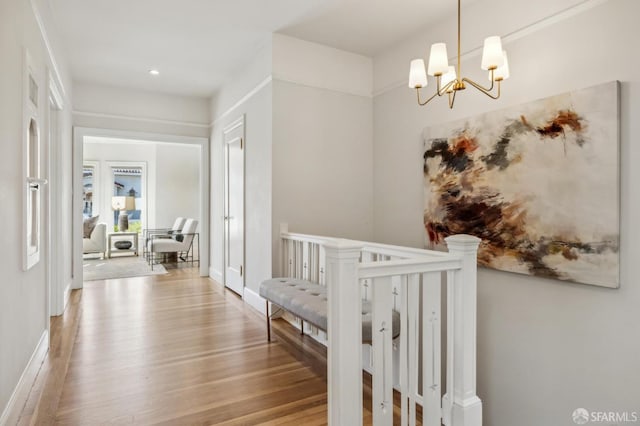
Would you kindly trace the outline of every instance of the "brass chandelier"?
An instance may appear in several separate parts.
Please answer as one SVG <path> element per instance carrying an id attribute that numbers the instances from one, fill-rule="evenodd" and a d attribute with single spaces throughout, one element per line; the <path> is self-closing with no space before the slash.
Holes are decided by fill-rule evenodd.
<path id="1" fill-rule="evenodd" d="M 493 99 L 498 99 L 500 95 L 501 82 L 509 77 L 509 69 L 506 52 L 502 50 L 502 44 L 499 36 L 493 36 L 485 39 L 482 57 L 481 68 L 489 71 L 488 78 L 491 86 L 485 87 L 470 79 L 462 76 L 461 71 L 461 0 L 458 0 L 457 74 L 455 66 L 449 66 L 446 43 L 436 43 L 431 46 L 428 69 L 425 70 L 424 59 L 415 59 L 410 62 L 409 87 L 416 89 L 418 104 L 423 106 L 435 98 L 448 94 L 449 108 L 453 108 L 457 91 L 465 89 L 467 83 Z M 427 73 L 436 78 L 437 88 L 436 92 L 425 101 L 421 101 L 420 89 L 427 86 Z"/>

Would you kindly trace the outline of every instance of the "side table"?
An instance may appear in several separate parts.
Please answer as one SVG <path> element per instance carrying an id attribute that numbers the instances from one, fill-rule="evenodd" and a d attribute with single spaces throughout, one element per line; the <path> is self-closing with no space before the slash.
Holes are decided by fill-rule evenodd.
<path id="1" fill-rule="evenodd" d="M 111 232 L 107 234 L 107 246 L 106 257 L 111 258 L 112 251 L 119 252 L 132 252 L 136 256 L 138 256 L 138 232 Z M 113 249 L 112 247 L 115 242 L 124 240 L 132 242 L 132 246 L 128 249 Z"/>

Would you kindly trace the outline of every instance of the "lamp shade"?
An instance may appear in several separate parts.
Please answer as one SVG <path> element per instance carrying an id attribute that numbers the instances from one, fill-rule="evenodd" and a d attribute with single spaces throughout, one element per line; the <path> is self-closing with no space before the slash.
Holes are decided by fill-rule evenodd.
<path id="1" fill-rule="evenodd" d="M 494 81 L 502 80 L 506 80 L 510 76 L 508 60 L 506 51 L 503 51 L 503 65 L 497 68 L 494 72 Z M 490 72 L 487 79 L 491 80 L 491 73 Z"/>
<path id="2" fill-rule="evenodd" d="M 432 76 L 445 74 L 448 70 L 448 58 L 447 51 L 445 43 L 436 43 L 431 46 L 428 68 L 428 74 Z"/>
<path id="3" fill-rule="evenodd" d="M 421 59 L 413 59 L 410 64 L 409 83 L 409 88 L 417 88 L 426 87 L 428 83 L 426 73 L 424 61 Z"/>
<path id="4" fill-rule="evenodd" d="M 481 68 L 485 70 L 489 70 L 491 68 L 496 68 L 502 66 L 504 62 L 501 40 L 499 36 L 493 36 L 485 39 L 484 44 L 482 59 Z"/>
<path id="5" fill-rule="evenodd" d="M 135 210 L 135 198 L 128 196 L 113 196 L 112 199 L 112 206 L 113 210 L 126 211 L 131 210 Z"/>

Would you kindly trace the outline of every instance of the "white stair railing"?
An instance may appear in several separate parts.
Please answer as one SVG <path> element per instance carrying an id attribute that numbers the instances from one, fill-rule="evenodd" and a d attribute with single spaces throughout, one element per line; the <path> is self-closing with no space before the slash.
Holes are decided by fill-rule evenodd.
<path id="1" fill-rule="evenodd" d="M 394 420 L 394 381 L 400 396 L 400 424 L 414 426 L 417 421 L 418 406 L 422 407 L 422 424 L 428 426 L 482 426 L 482 404 L 476 393 L 476 347 L 477 251 L 479 239 L 464 234 L 447 237 L 448 253 L 349 240 L 290 233 L 285 224 L 282 228 L 284 274 L 328 285 L 328 387 L 329 425 L 362 425 L 363 413 L 362 386 L 362 298 L 371 299 L 373 327 L 371 350 L 372 396 L 373 425 L 392 425 Z M 446 334 L 442 335 L 442 278 L 445 271 L 447 300 Z M 443 338 L 446 343 L 446 394 L 441 376 L 441 354 Z M 400 312 L 400 338 L 393 340 L 392 310 Z M 394 352 L 399 366 L 397 377 L 393 374 Z M 421 387 L 418 378 L 419 370 L 422 374 Z"/>

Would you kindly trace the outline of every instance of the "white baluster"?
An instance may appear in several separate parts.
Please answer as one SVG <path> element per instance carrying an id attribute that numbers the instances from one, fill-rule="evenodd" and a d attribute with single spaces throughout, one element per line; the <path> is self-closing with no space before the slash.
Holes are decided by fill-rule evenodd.
<path id="1" fill-rule="evenodd" d="M 330 241 L 325 245 L 326 259 L 326 274 L 328 298 L 328 390 L 329 426 L 362 425 L 362 338 L 360 285 L 358 281 L 358 266 L 362 245 L 344 240 Z"/>
<path id="2" fill-rule="evenodd" d="M 447 383 L 447 392 L 443 400 L 446 424 L 452 426 L 482 426 L 482 402 L 476 394 L 476 332 L 477 310 L 477 251 L 480 239 L 467 235 L 454 235 L 445 239 L 450 253 L 457 255 L 462 259 L 462 267 L 460 271 L 453 272 L 448 274 L 452 279 L 453 283 L 448 285 L 448 309 L 453 312 L 453 317 L 448 316 L 448 331 L 447 335 L 448 347 L 453 353 L 447 352 L 447 369 L 452 368 L 447 374 L 452 376 L 452 381 Z M 448 343 L 453 337 L 453 345 Z"/>
<path id="3" fill-rule="evenodd" d="M 306 280 L 310 280 L 310 255 L 311 243 L 307 242 L 302 242 L 302 279 Z"/>
<path id="4" fill-rule="evenodd" d="M 409 392 L 408 347 L 409 327 L 408 304 L 407 296 L 408 294 L 408 276 L 404 274 L 401 278 L 400 303 L 400 307 L 399 311 L 401 320 L 399 342 L 399 381 L 401 397 L 401 426 L 407 426 L 409 423 Z"/>
<path id="5" fill-rule="evenodd" d="M 408 290 L 408 387 L 410 399 L 409 402 L 409 426 L 416 426 L 417 413 L 416 410 L 416 398 L 418 394 L 418 379 L 419 327 L 419 293 L 420 275 L 416 274 L 409 275 Z"/>
<path id="6" fill-rule="evenodd" d="M 423 412 L 423 426 L 441 426 L 441 405 L 442 401 L 441 386 L 441 272 L 423 273 L 422 302 L 422 362 Z"/>
<path id="7" fill-rule="evenodd" d="M 319 248 L 319 283 L 323 285 L 327 284 L 326 283 L 326 254 L 325 250 L 324 245 L 320 245 Z"/>
<path id="8" fill-rule="evenodd" d="M 373 375 L 372 402 L 373 422 L 374 426 L 393 425 L 393 394 L 392 339 L 393 332 L 392 327 L 392 277 L 380 277 L 372 280 L 372 337 Z"/>
<path id="9" fill-rule="evenodd" d="M 290 276 L 289 266 L 290 262 L 289 261 L 291 241 L 288 237 L 282 237 L 283 235 L 288 233 L 288 223 L 280 223 L 281 247 L 281 262 L 280 264 L 282 268 L 279 276 Z"/>

